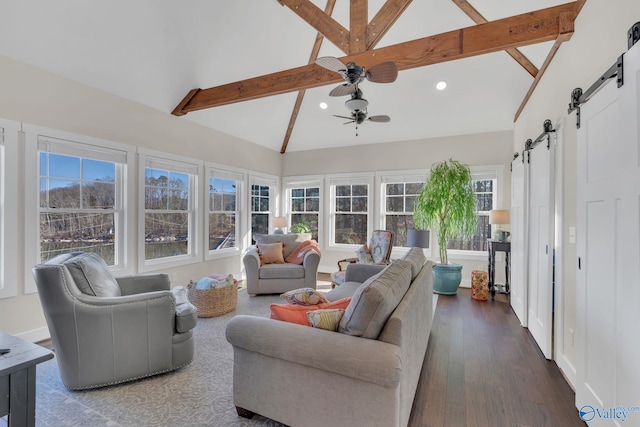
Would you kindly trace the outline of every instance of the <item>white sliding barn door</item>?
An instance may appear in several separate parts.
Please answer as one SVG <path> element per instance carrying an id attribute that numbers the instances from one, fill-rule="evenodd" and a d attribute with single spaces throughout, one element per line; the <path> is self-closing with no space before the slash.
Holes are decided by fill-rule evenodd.
<path id="1" fill-rule="evenodd" d="M 615 79 L 610 80 L 587 102 L 581 107 L 581 127 L 578 131 L 578 201 L 577 207 L 579 268 L 577 278 L 576 405 L 590 426 L 611 426 L 640 425 L 640 413 L 626 413 L 626 419 L 601 417 L 598 410 L 624 406 L 640 406 L 640 299 L 640 179 L 639 116 L 640 42 L 624 55 L 624 85 L 618 89 Z"/>
<path id="2" fill-rule="evenodd" d="M 530 151 L 529 166 L 529 191 L 527 220 L 528 224 L 528 241 L 527 254 L 528 258 L 527 277 L 527 326 L 547 360 L 552 358 L 552 319 L 553 273 L 554 224 L 554 160 L 555 146 L 548 136 Z"/>
<path id="3" fill-rule="evenodd" d="M 511 207 L 510 219 L 511 223 L 511 289 L 510 303 L 514 312 L 520 321 L 523 327 L 527 327 L 527 263 L 528 235 L 527 220 L 528 182 L 528 153 L 526 151 L 512 162 Z"/>

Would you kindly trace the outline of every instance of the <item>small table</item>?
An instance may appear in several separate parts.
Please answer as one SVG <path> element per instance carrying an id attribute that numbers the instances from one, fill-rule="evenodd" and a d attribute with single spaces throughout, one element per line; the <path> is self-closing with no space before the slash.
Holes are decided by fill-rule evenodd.
<path id="1" fill-rule="evenodd" d="M 496 287 L 498 287 L 501 294 L 510 294 L 509 275 L 510 277 L 510 242 L 504 242 L 488 239 L 488 250 L 489 254 L 488 267 L 488 285 L 492 300 L 495 300 Z M 505 284 L 503 285 L 495 283 L 495 253 L 499 251 L 505 252 Z"/>
<path id="2" fill-rule="evenodd" d="M 0 417 L 8 416 L 8 427 L 24 426 L 35 427 L 36 371 L 36 365 L 54 357 L 50 350 L 22 339 L 0 331 L 0 349 L 10 349 L 9 353 L 0 356 Z"/>

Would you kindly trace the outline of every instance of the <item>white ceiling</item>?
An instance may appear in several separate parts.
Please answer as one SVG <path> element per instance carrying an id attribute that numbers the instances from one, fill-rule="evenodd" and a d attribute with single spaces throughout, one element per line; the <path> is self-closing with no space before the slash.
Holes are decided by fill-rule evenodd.
<path id="1" fill-rule="evenodd" d="M 115 0 L 103 1 L 73 0 L 0 0 L 2 16 L 0 27 L 0 54 L 165 112 L 169 114 L 192 88 L 207 88 L 308 64 L 316 32 L 298 16 L 275 0 Z M 328 97 L 332 85 L 307 90 L 287 151 L 294 151 L 505 130 L 512 130 L 514 115 L 534 79 L 504 51 L 400 72 L 396 82 L 389 84 L 365 82 L 360 86 L 369 104 L 369 115 L 390 115 L 391 123 L 364 122 L 356 138 L 354 125 L 342 125 L 345 121 L 331 115 L 350 115 L 343 103 L 347 98 Z M 190 113 L 180 119 L 195 122 L 278 151 L 282 145 L 297 93 L 290 93 Z M 473 25 L 473 21 L 450 0 L 414 0 L 377 46 L 381 47 Z M 469 0 L 488 21 L 565 3 L 556 0 Z M 549 52 L 552 42 L 521 48 L 522 52 L 539 68 Z M 338 0 L 332 17 L 348 28 L 349 0 Z M 344 56 L 342 52 L 325 39 L 319 56 Z M 369 0 L 369 17 L 373 17 L 385 0 Z M 434 85 L 442 79 L 448 83 L 446 91 L 437 91 Z M 326 0 L 312 0 L 323 10 Z M 328 110 L 318 108 L 321 101 L 328 102 Z"/>

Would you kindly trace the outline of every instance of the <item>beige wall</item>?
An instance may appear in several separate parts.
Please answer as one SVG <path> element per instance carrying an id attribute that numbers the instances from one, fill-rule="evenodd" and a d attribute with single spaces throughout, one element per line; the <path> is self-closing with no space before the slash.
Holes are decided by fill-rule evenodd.
<path id="1" fill-rule="evenodd" d="M 569 242 L 569 227 L 576 227 L 576 113 L 568 114 L 567 108 L 573 88 L 579 87 L 586 91 L 616 60 L 627 48 L 626 34 L 629 28 L 640 19 L 640 3 L 636 0 L 618 0 L 611 2 L 588 0 L 576 21 L 575 32 L 571 40 L 562 45 L 515 125 L 514 134 L 515 140 L 514 151 L 521 151 L 527 138 L 536 138 L 541 132 L 543 120 L 550 119 L 554 124 L 564 122 L 564 131 L 562 137 L 564 144 L 564 181 L 560 184 L 564 194 L 564 225 L 562 233 L 565 244 L 563 250 L 562 304 L 563 314 L 561 329 L 563 339 L 560 348 L 556 348 L 556 361 L 570 379 L 575 375 L 576 353 L 568 331 L 576 329 L 576 245 Z"/>
<path id="2" fill-rule="evenodd" d="M 451 158 L 473 166 L 498 165 L 504 166 L 503 178 L 502 205 L 496 207 L 508 209 L 510 205 L 511 180 L 510 165 L 513 154 L 513 135 L 511 131 L 489 133 L 380 144 L 286 153 L 284 157 L 282 176 L 296 176 L 334 174 L 356 172 L 374 172 L 404 170 L 428 170 L 433 163 Z M 322 245 L 321 271 L 335 271 L 338 260 L 354 256 L 353 251 L 343 251 L 332 249 Z M 487 270 L 487 260 L 485 255 L 467 257 L 463 259 L 451 257 L 451 261 L 463 264 L 463 286 L 469 282 L 471 271 L 475 269 Z M 504 264 L 498 262 L 496 281 L 504 284 Z M 432 257 L 437 258 L 437 252 L 434 246 L 436 242 L 432 235 Z M 401 255 L 394 252 L 392 258 Z"/>
<path id="3" fill-rule="evenodd" d="M 0 56 L 0 117 L 20 122 L 103 139 L 209 161 L 274 175 L 280 175 L 282 157 L 278 153 L 157 110 L 152 109 L 14 61 Z M 20 335 L 33 340 L 41 339 L 48 334 L 37 294 L 24 295 L 24 243 L 20 240 L 6 250 L 17 250 L 18 257 L 17 274 L 18 278 L 17 297 L 0 299 L 0 330 Z M 171 274 L 174 284 L 183 284 L 192 278 L 197 278 L 213 273 L 240 272 L 241 260 L 234 257 L 163 270 Z M 6 202 L 18 204 L 18 236 L 24 236 L 24 202 L 23 191 L 19 191 L 19 200 Z M 25 175 L 22 161 L 18 172 L 20 179 Z M 134 223 L 132 233 L 137 233 Z"/>

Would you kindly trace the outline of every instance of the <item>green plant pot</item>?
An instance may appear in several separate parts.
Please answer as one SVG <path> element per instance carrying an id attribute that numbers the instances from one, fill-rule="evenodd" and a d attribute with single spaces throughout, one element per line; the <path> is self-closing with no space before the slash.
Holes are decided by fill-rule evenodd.
<path id="1" fill-rule="evenodd" d="M 434 293 L 446 295 L 456 295 L 462 278 L 462 264 L 437 264 L 433 266 L 434 280 Z"/>

